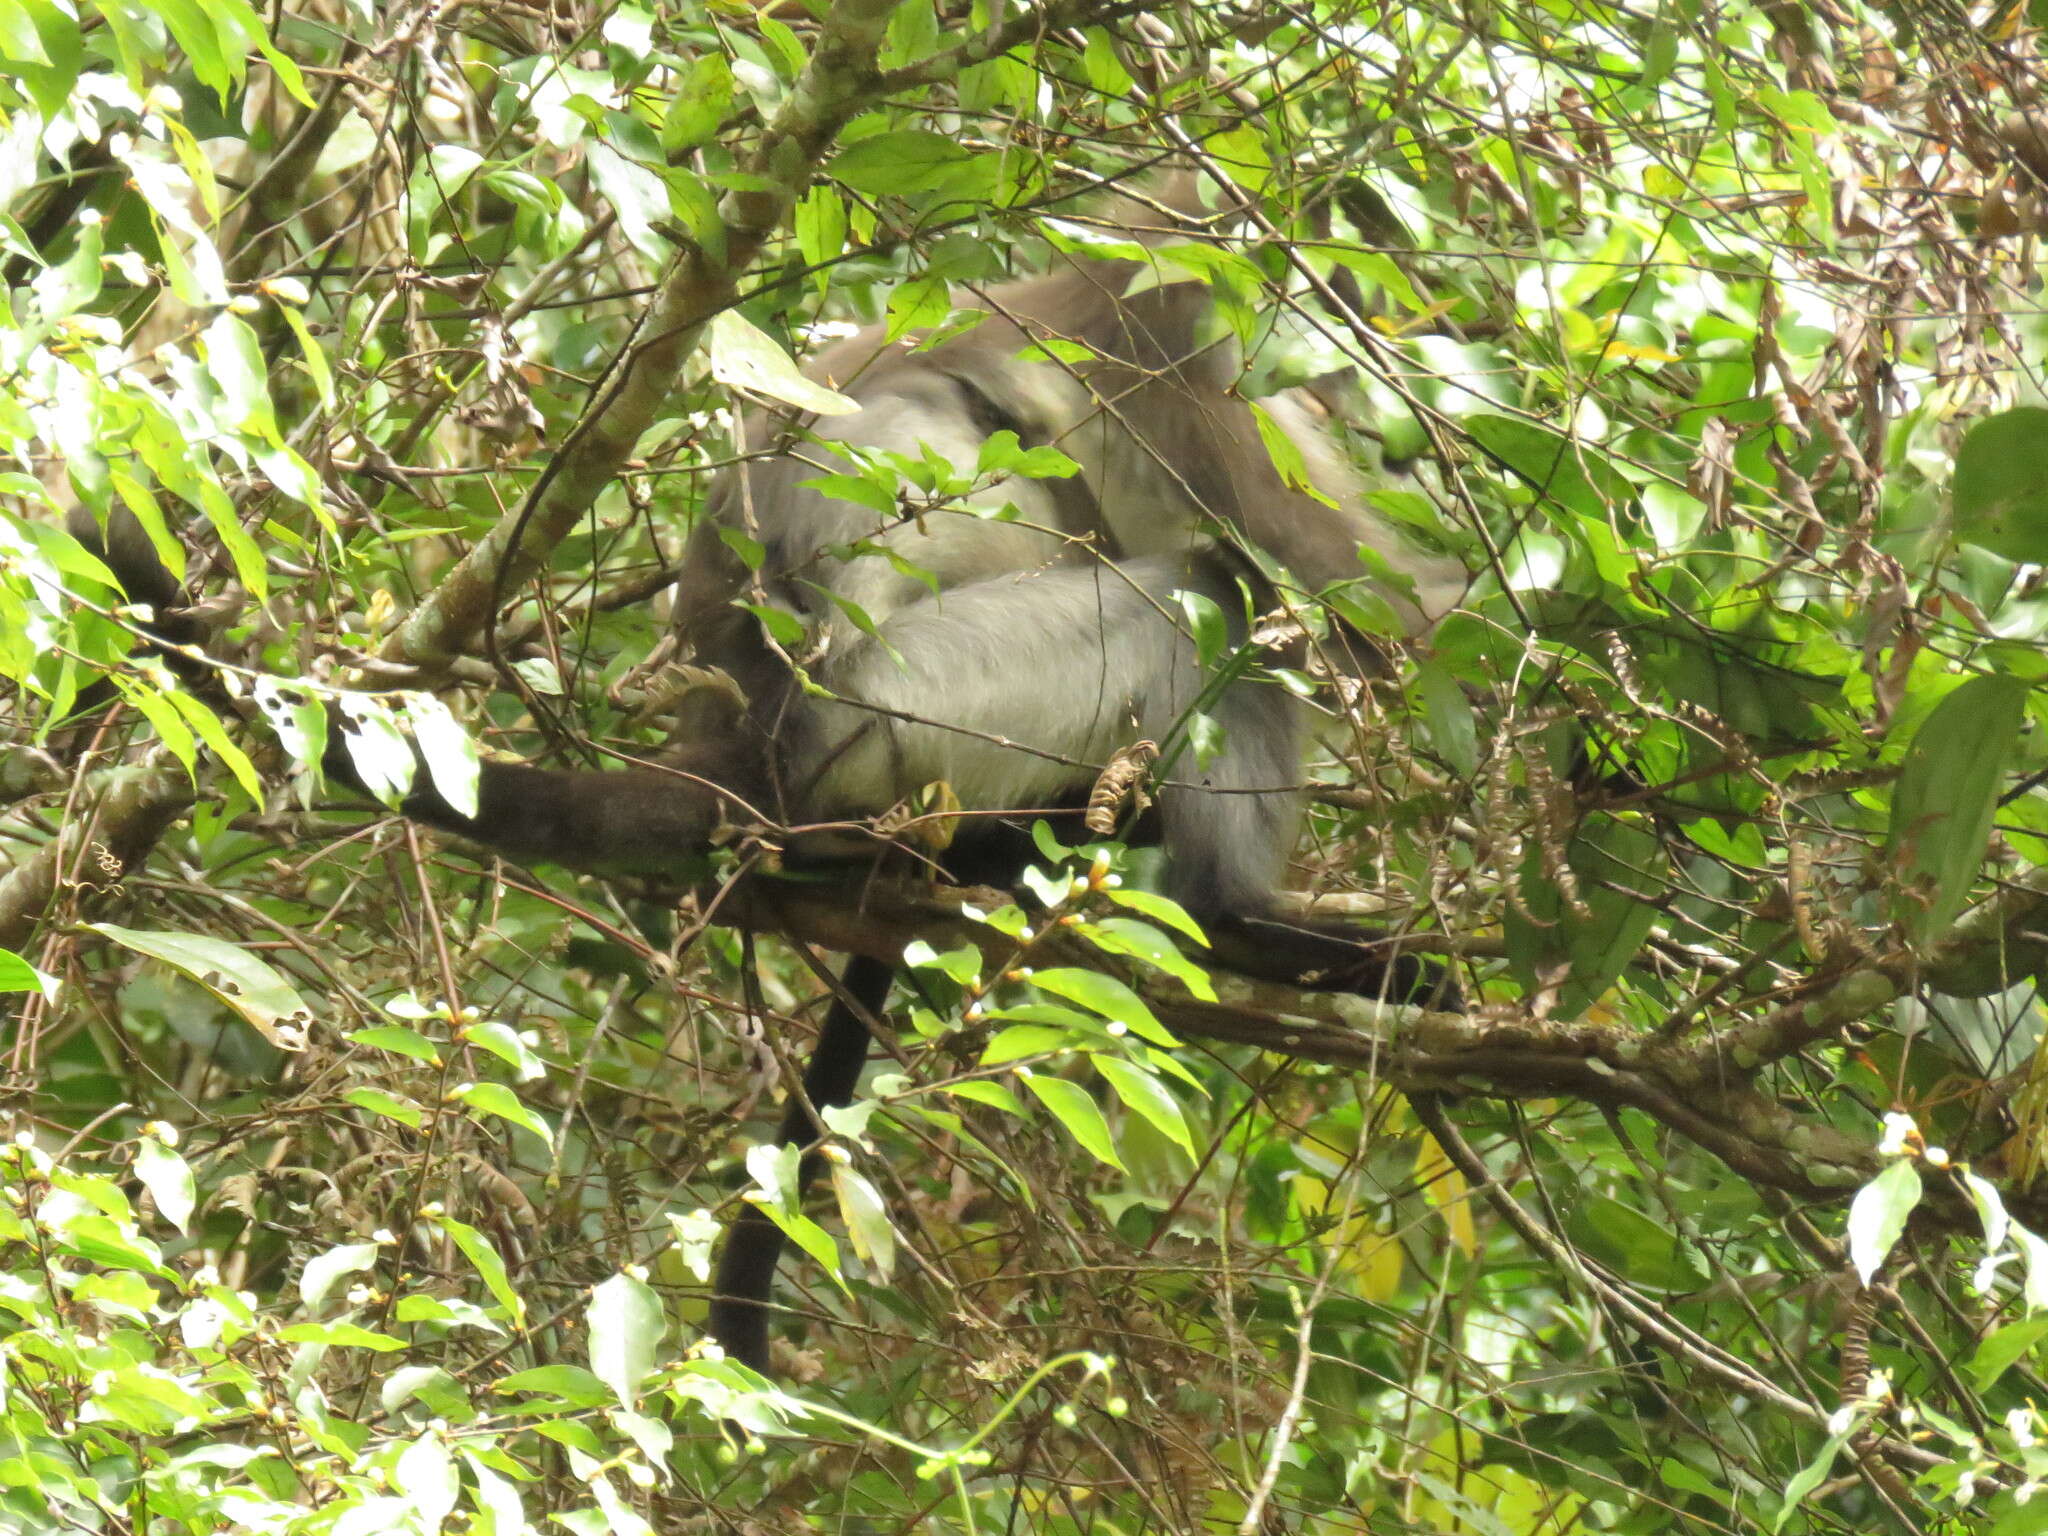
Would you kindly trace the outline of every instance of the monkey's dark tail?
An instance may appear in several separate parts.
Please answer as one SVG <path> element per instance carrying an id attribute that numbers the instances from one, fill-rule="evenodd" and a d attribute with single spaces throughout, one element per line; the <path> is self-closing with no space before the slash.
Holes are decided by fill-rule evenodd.
<path id="1" fill-rule="evenodd" d="M 765 1374 L 769 1368 L 769 1305 L 775 1271 L 786 1241 L 783 1232 L 767 1214 L 751 1204 L 744 1205 L 728 1230 L 717 1267 L 707 1329 L 727 1355 Z M 858 955 L 851 957 L 840 977 L 841 992 L 828 1010 L 805 1073 L 804 1098 L 820 1109 L 850 1104 L 872 1041 L 868 1018 L 880 1015 L 897 970 L 893 963 Z M 778 1143 L 810 1146 L 824 1133 L 800 1099 L 792 1098 L 778 1134 Z M 813 1181 L 823 1160 L 815 1150 L 802 1158 L 796 1182 L 799 1198 Z"/>

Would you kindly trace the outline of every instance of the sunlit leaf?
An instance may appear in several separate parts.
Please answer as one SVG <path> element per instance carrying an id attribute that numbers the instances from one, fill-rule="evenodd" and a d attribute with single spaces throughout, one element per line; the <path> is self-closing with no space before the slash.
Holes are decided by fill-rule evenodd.
<path id="1" fill-rule="evenodd" d="M 1922 1196 L 1922 1183 L 1917 1167 L 1909 1158 L 1899 1158 L 1890 1163 L 1881 1173 L 1858 1191 L 1851 1204 L 1847 1225 L 1850 1259 L 1864 1285 L 1868 1285 L 1904 1230 L 1907 1220 Z"/>

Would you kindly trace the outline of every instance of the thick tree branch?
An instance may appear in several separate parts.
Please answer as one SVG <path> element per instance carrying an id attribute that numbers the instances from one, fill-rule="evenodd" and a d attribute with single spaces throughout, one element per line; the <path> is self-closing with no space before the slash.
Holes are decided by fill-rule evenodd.
<path id="1" fill-rule="evenodd" d="M 1216 974 L 1217 1002 L 1201 1002 L 1165 978 L 1138 978 L 1135 983 L 1164 1025 L 1186 1038 L 1226 1041 L 1372 1073 L 1405 1091 L 1527 1099 L 1570 1097 L 1604 1107 L 1637 1109 L 1717 1156 L 1747 1179 L 1806 1198 L 1835 1199 L 1873 1177 L 1882 1165 L 1872 1146 L 1791 1111 L 1758 1089 L 1718 1042 L 1666 1042 L 1619 1025 L 1529 1018 L 1518 1013 L 1442 1013 Z M 964 906 L 988 907 L 1009 900 L 1005 892 L 938 892 L 924 886 L 872 881 L 831 886 L 753 879 L 726 897 L 720 916 L 746 926 L 782 931 L 821 947 L 895 960 L 913 938 L 940 948 L 971 945 L 995 968 L 1014 959 L 1014 941 L 960 914 Z M 1077 937 L 1054 931 L 1034 940 L 1033 962 L 1100 966 L 1102 955 Z"/>
<path id="2" fill-rule="evenodd" d="M 184 767 L 160 750 L 147 762 L 94 775 L 83 785 L 63 834 L 13 865 L 0 879 L 0 948 L 21 950 L 68 878 L 66 870 L 84 855 L 94 884 L 110 884 L 142 861 L 160 838 L 194 803 L 194 789 Z"/>

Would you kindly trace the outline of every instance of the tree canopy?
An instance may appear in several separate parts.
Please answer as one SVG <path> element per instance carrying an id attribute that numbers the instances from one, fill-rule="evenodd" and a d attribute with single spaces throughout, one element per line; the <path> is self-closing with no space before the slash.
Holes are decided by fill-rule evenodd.
<path id="1" fill-rule="evenodd" d="M 2048 330 L 2039 308 L 2048 183 L 2047 6 L 1697 0 L 1373 4 L 1358 0 L 563 0 L 530 5 L 328 0 L 0 0 L 0 951 L 12 1137 L 0 1161 L 0 1529 L 113 1532 L 759 1531 L 2048 1532 L 2048 1072 L 2038 988 L 2048 937 Z M 1253 402 L 1314 379 L 1378 509 L 1471 570 L 1467 601 L 1370 684 L 1272 665 L 1323 720 L 1297 898 L 1392 924 L 1461 978 L 1459 1013 L 1253 984 L 1211 966 L 1141 850 L 1040 837 L 1020 893 L 791 873 L 761 828 L 660 881 L 506 865 L 321 784 L 329 728 L 394 801 L 415 765 L 459 796 L 479 752 L 595 767 L 657 749 L 669 586 L 746 398 L 807 405 L 801 361 L 850 324 L 884 323 L 908 345 L 976 323 L 991 287 L 1065 252 L 1123 252 L 1094 212 L 1174 171 L 1249 211 L 1218 238 L 1158 244 L 1142 280 L 1206 283 Z M 835 951 L 907 964 L 878 1069 L 834 1126 L 830 1197 L 798 1208 L 791 1152 L 760 1146 L 826 1003 Z M 743 1198 L 792 1234 L 776 1384 L 700 1346 L 710 1253 Z M 130 593 L 64 525 L 73 510 L 136 518 L 179 589 Z M 875 466 L 877 504 L 911 509 L 959 491 L 938 462 Z M 1286 623 L 1391 628 L 1342 587 Z M 1198 635 L 1219 670 L 1254 661 Z"/>

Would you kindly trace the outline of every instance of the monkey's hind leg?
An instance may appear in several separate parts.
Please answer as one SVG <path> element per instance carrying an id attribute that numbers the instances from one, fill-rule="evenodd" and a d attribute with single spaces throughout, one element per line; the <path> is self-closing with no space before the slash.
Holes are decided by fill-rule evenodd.
<path id="1" fill-rule="evenodd" d="M 804 1078 L 802 1097 L 792 1097 L 777 1135 L 778 1143 L 810 1147 L 826 1132 L 806 1107 L 842 1107 L 851 1103 L 872 1040 L 868 1019 L 879 1015 L 894 979 L 895 965 L 858 954 L 850 959 L 840 977 L 842 996 L 835 997 L 825 1017 Z M 785 1244 L 784 1231 L 758 1207 L 745 1203 L 729 1228 L 717 1265 L 707 1331 L 728 1355 L 766 1375 L 769 1370 L 769 1308 L 775 1271 Z M 796 1183 L 799 1198 L 815 1177 L 823 1160 L 814 1150 L 801 1159 Z"/>

